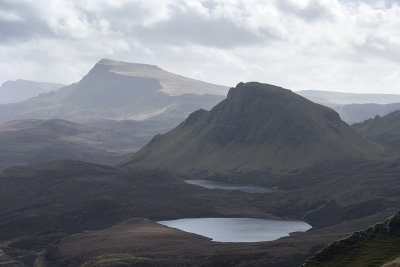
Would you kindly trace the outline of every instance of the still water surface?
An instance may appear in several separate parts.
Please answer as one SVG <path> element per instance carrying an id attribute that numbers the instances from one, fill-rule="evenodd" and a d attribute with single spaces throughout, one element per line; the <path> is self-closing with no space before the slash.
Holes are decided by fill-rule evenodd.
<path id="1" fill-rule="evenodd" d="M 184 219 L 165 221 L 159 221 L 160 224 L 170 227 L 179 229 L 184 231 L 201 235 L 210 238 L 214 241 L 221 242 L 249 242 L 272 241 L 288 235 L 293 232 L 303 232 L 311 229 L 311 226 L 305 222 L 301 221 L 290 221 L 248 218 L 191 218 L 189 219 Z"/>
<path id="2" fill-rule="evenodd" d="M 251 186 L 245 185 L 235 184 L 231 184 L 214 181 L 208 180 L 184 180 L 185 183 L 196 185 L 210 189 L 218 189 L 231 190 L 235 190 L 244 192 L 249 193 L 269 193 L 279 191 L 270 188 L 264 187 Z"/>

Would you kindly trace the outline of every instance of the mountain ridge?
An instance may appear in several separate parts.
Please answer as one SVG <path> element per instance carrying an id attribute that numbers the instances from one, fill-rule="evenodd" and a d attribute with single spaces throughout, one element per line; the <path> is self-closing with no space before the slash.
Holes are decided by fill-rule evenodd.
<path id="1" fill-rule="evenodd" d="M 396 110 L 382 117 L 378 115 L 373 118 L 360 123 L 353 124 L 352 127 L 361 134 L 376 142 L 377 143 L 387 147 L 388 151 L 398 155 L 400 151 L 400 110 Z"/>
<path id="2" fill-rule="evenodd" d="M 398 102 L 400 102 L 400 94 L 396 94 L 364 93 L 350 93 L 335 91 L 306 90 L 300 90 L 295 92 L 296 93 L 313 101 L 318 102 L 324 102 L 327 104 L 336 105 L 359 104 L 367 104 L 371 103 L 384 104 L 388 104 Z"/>

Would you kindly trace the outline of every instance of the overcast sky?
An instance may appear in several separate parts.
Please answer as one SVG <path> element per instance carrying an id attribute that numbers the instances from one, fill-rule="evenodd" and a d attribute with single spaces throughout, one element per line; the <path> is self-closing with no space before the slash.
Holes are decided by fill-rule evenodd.
<path id="1" fill-rule="evenodd" d="M 206 81 L 234 87 L 240 81 L 258 81 L 278 85 L 295 90 L 313 89 L 352 92 L 400 93 L 400 1 L 300 0 L 225 0 L 214 1 L 175 0 L 0 0 L 0 82 L 21 78 L 34 80 L 60 82 L 67 84 L 78 81 L 101 57 L 132 62 L 153 64 L 172 72 Z"/>

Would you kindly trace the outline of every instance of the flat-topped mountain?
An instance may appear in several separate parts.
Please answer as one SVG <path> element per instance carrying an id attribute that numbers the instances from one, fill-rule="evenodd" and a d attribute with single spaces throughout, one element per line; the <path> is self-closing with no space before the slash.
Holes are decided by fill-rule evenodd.
<path id="1" fill-rule="evenodd" d="M 189 78 L 166 71 L 154 65 L 124 62 L 107 59 L 103 59 L 98 62 L 98 65 L 107 66 L 109 71 L 118 74 L 126 76 L 157 79 L 161 85 L 161 91 L 169 95 L 195 94 L 200 95 L 204 94 L 225 95 L 228 89 L 227 87 L 213 84 Z"/>
<path id="2" fill-rule="evenodd" d="M 42 93 L 46 93 L 57 90 L 65 85 L 54 83 L 42 82 L 32 81 L 19 79 L 15 81 L 7 81 L 2 84 L 0 88 L 0 104 L 13 103 L 21 102 L 30 98 L 35 97 Z"/>
<path id="3" fill-rule="evenodd" d="M 373 159 L 380 149 L 378 146 L 366 140 L 348 125 L 342 121 L 337 113 L 329 108 L 314 103 L 286 89 L 271 85 L 253 82 L 249 83 L 240 83 L 229 91 L 227 98 L 214 107 L 211 111 L 199 110 L 191 114 L 186 120 L 173 130 L 163 135 L 158 135 L 148 144 L 122 165 L 134 167 L 158 168 L 190 174 L 196 174 L 201 176 L 216 175 L 224 175 L 257 171 L 275 174 L 285 174 L 294 173 L 319 166 L 337 166 L 365 160 Z"/>
<path id="4" fill-rule="evenodd" d="M 151 118 L 155 119 L 181 121 L 192 111 L 201 108 L 208 109 L 223 99 L 222 95 L 210 94 L 210 92 L 223 93 L 228 88 L 187 78 L 167 72 L 155 66 L 142 64 L 137 64 L 107 60 L 101 60 L 77 83 L 64 87 L 57 91 L 42 95 L 17 104 L 0 105 L 0 121 L 6 121 L 20 119 L 49 119 L 58 118 L 76 121 L 85 121 L 95 119 L 109 119 L 142 120 Z"/>

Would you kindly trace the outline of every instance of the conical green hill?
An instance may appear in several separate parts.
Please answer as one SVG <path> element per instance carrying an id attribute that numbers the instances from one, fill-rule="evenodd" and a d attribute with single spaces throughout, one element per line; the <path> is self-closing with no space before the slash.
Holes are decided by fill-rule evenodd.
<path id="1" fill-rule="evenodd" d="M 318 166 L 333 166 L 373 159 L 380 150 L 378 146 L 365 139 L 348 125 L 342 121 L 336 112 L 328 108 L 312 102 L 286 89 L 272 85 L 252 82 L 248 83 L 240 83 L 229 91 L 227 98 L 214 107 L 211 111 L 199 110 L 193 113 L 182 123 L 178 127 L 163 135 L 158 135 L 131 158 L 121 164 L 130 167 L 159 168 L 189 174 L 196 174 L 201 176 L 224 175 L 254 172 L 266 172 L 272 174 L 282 174 L 295 173 Z"/>

